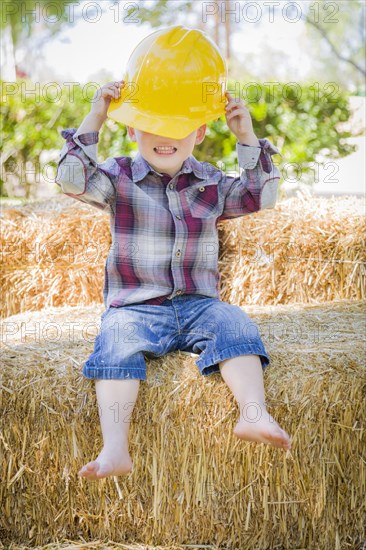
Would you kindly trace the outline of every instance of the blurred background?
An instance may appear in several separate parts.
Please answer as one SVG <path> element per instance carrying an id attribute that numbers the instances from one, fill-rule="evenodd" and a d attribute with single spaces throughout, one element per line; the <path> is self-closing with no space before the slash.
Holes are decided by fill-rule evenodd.
<path id="1" fill-rule="evenodd" d="M 60 130 L 71 127 L 78 128 L 91 106 L 91 99 L 97 87 L 111 80 L 120 80 L 130 53 L 143 38 L 154 30 L 166 26 L 179 24 L 202 29 L 217 43 L 226 57 L 229 69 L 229 90 L 244 101 L 250 111 L 257 137 L 270 139 L 283 154 L 272 157 L 282 170 L 279 199 L 302 193 L 324 196 L 365 195 L 365 4 L 364 0 L 340 1 L 260 2 L 157 0 L 131 2 L 111 0 L 87 1 L 5 0 L 1 7 L 1 114 L 2 136 L 0 152 L 0 192 L 2 205 L 15 204 L 57 196 L 60 192 L 54 181 L 58 156 L 64 142 Z M 235 141 L 223 119 L 210 123 L 205 141 L 193 151 L 198 160 L 207 160 L 231 174 L 237 172 Z M 137 144 L 130 143 L 124 126 L 108 119 L 101 130 L 98 151 L 99 162 L 110 156 L 135 155 Z"/>

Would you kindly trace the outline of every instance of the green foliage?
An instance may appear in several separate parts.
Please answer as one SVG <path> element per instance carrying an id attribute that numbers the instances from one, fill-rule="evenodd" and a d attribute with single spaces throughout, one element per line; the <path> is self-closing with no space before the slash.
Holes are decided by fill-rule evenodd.
<path id="1" fill-rule="evenodd" d="M 256 84 L 254 89 L 241 84 L 240 94 L 252 117 L 254 131 L 258 138 L 266 137 L 281 150 L 283 157 L 275 156 L 275 163 L 300 164 L 303 173 L 310 173 L 316 156 L 322 149 L 326 151 L 327 161 L 345 156 L 354 151 L 355 147 L 344 142 L 344 138 L 349 137 L 350 133 L 336 128 L 339 123 L 347 121 L 350 116 L 347 92 L 330 90 L 326 93 L 316 91 L 312 86 L 293 87 L 277 85 L 273 89 L 269 86 Z M 91 107 L 91 98 L 95 90 L 77 86 L 72 89 L 59 85 L 58 89 L 41 87 L 36 97 L 28 92 L 35 89 L 35 84 L 28 81 L 19 81 L 15 84 L 0 82 L 1 90 L 0 114 L 2 121 L 3 138 L 0 149 L 2 166 L 1 175 L 12 173 L 18 175 L 20 185 L 25 189 L 27 197 L 35 196 L 35 190 L 29 181 L 25 168 L 26 162 L 31 164 L 36 171 L 45 173 L 40 154 L 45 151 L 54 154 L 51 163 L 54 178 L 59 153 L 64 143 L 60 130 L 73 127 L 78 128 Z M 223 117 L 209 123 L 205 140 L 192 152 L 198 160 L 210 162 L 215 165 L 222 160 L 222 169 L 228 172 L 237 168 L 235 147 L 236 138 L 229 130 Z M 136 150 L 136 144 L 129 141 L 125 125 L 107 119 L 101 130 L 98 148 L 98 161 L 102 162 L 109 157 L 129 155 Z M 0 195 L 5 194 L 4 181 L 0 179 Z M 234 90 L 234 83 L 229 83 L 228 90 Z M 51 178 L 48 168 L 46 177 Z"/>
<path id="2" fill-rule="evenodd" d="M 45 0 L 6 0 L 2 0 L 0 12 L 0 30 L 3 30 L 9 24 L 14 45 L 16 46 L 20 43 L 22 38 L 27 37 L 31 35 L 37 21 L 41 21 L 50 36 L 54 35 L 59 32 L 65 23 L 75 22 L 80 16 L 75 13 L 74 10 L 68 11 L 68 6 L 74 4 L 73 0 L 52 0 L 52 2 Z"/>
<path id="3" fill-rule="evenodd" d="M 144 7 L 143 1 L 138 4 L 138 9 L 136 12 L 136 4 L 131 3 L 131 7 L 127 10 L 128 15 L 132 16 L 136 15 L 141 23 L 147 23 L 154 28 L 156 27 L 173 25 L 177 24 L 177 19 L 178 15 L 182 15 L 185 17 L 192 11 L 193 0 L 174 0 L 174 5 L 171 0 L 155 0 L 155 2 L 150 3 L 148 7 Z"/>
<path id="4" fill-rule="evenodd" d="M 19 80 L 15 83 L 8 83 L 0 81 L 1 92 L 0 115 L 2 122 L 2 141 L 0 148 L 2 168 L 0 174 L 0 195 L 4 196 L 7 192 L 4 185 L 6 176 L 10 174 L 16 176 L 18 183 L 25 191 L 25 196 L 29 198 L 35 195 L 35 191 L 31 176 L 32 170 L 45 175 L 51 180 L 51 171 L 55 177 L 58 155 L 65 141 L 60 134 L 63 129 L 74 127 L 78 128 L 91 107 L 91 97 L 96 89 L 77 86 L 67 87 L 56 85 L 49 87 L 33 83 L 27 80 Z M 119 156 L 130 153 L 137 146 L 128 140 L 126 129 L 108 118 L 101 131 L 98 152 L 98 161 L 101 162 L 109 156 Z M 47 168 L 40 155 L 45 151 L 53 153 L 54 161 L 47 161 Z M 40 181 L 38 176 L 35 181 Z M 36 90 L 35 94 L 30 92 Z"/>
<path id="5" fill-rule="evenodd" d="M 326 149 L 327 160 L 340 158 L 348 155 L 355 150 L 355 146 L 344 142 L 345 138 L 350 137 L 351 133 L 336 128 L 339 123 L 347 121 L 351 114 L 348 104 L 348 91 L 330 89 L 325 92 L 306 85 L 293 87 L 279 84 L 275 86 L 255 84 L 252 89 L 240 83 L 240 96 L 251 115 L 254 132 L 258 138 L 267 138 L 279 148 L 283 157 L 282 161 L 295 165 L 300 164 L 302 173 L 305 174 L 311 172 L 316 155 Z M 214 164 L 223 159 L 225 169 L 232 169 L 236 161 L 235 147 L 236 138 L 229 130 L 223 117 L 210 124 L 204 142 L 195 148 L 195 155 L 198 160 L 208 160 Z M 234 83 L 229 83 L 228 90 L 234 89 Z M 279 156 L 275 156 L 276 162 L 279 162 Z"/>

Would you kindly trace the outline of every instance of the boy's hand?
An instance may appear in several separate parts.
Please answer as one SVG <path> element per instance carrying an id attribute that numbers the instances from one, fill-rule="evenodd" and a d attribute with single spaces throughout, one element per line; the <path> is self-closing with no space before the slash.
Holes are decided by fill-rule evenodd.
<path id="1" fill-rule="evenodd" d="M 107 112 L 112 98 L 118 99 L 120 96 L 121 90 L 125 83 L 124 81 L 115 81 L 113 82 L 109 82 L 96 90 L 92 100 L 92 104 L 90 114 L 104 120 L 107 118 Z"/>
<path id="2" fill-rule="evenodd" d="M 229 92 L 225 93 L 228 102 L 225 107 L 226 111 L 226 121 L 229 128 L 235 135 L 240 143 L 242 143 L 254 137 L 256 139 L 253 128 L 250 114 L 248 110 L 240 99 L 234 99 Z"/>

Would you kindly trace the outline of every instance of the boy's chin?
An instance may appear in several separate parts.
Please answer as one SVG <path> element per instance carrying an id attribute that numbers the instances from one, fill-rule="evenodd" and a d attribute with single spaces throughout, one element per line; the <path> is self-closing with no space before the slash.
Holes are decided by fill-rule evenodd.
<path id="1" fill-rule="evenodd" d="M 177 154 L 168 155 L 164 156 L 162 155 L 158 155 L 154 153 L 154 154 L 150 156 L 151 161 L 154 165 L 164 167 L 173 167 L 180 163 L 180 165 L 181 165 L 183 161 L 180 161 L 179 156 L 177 156 Z"/>

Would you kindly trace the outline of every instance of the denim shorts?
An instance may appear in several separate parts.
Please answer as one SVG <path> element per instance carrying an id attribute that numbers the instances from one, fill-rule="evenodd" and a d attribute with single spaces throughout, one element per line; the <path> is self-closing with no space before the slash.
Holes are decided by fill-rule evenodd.
<path id="1" fill-rule="evenodd" d="M 270 361 L 260 336 L 257 324 L 238 306 L 226 303 L 217 298 L 213 298 L 198 294 L 187 294 L 167 299 L 159 305 L 136 304 L 118 307 L 110 307 L 102 313 L 100 330 L 95 340 L 93 352 L 83 366 L 82 373 L 88 379 L 137 379 L 146 380 L 146 367 L 145 358 L 157 358 L 178 350 L 189 352 L 199 355 L 196 364 L 201 374 L 206 376 L 220 371 L 219 362 L 239 355 L 254 354 L 259 355 L 263 371 Z"/>

